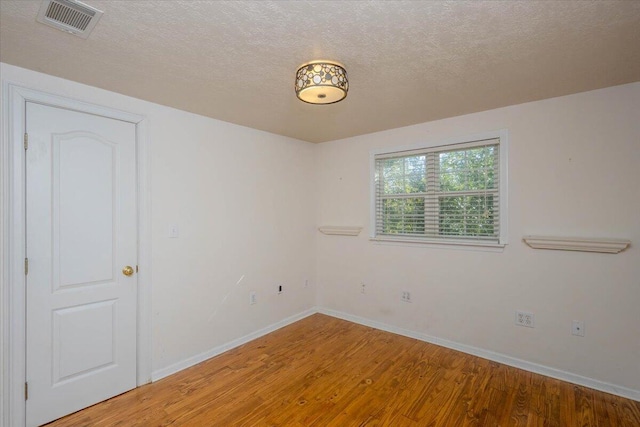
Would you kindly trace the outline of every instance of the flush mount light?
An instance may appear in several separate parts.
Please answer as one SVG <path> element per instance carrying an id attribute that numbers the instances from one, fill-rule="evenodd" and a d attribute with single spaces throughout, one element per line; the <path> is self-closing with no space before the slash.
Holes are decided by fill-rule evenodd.
<path id="1" fill-rule="evenodd" d="M 338 102 L 345 98 L 347 95 L 349 85 L 346 71 L 343 65 L 330 61 L 311 61 L 300 66 L 297 71 L 296 75 L 295 90 L 297 97 L 302 101 L 313 104 L 329 104 Z"/>

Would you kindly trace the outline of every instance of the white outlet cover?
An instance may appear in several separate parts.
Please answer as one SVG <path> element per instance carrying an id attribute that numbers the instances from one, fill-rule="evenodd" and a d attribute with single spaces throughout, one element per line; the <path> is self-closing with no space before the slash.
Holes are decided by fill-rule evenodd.
<path id="1" fill-rule="evenodd" d="M 578 321 L 574 320 L 573 322 L 572 320 L 572 335 L 577 336 L 583 337 L 585 336 L 585 332 L 584 321 Z"/>
<path id="2" fill-rule="evenodd" d="M 535 328 L 535 317 L 534 313 L 517 310 L 515 313 L 515 325 L 522 326 L 531 328 Z"/>

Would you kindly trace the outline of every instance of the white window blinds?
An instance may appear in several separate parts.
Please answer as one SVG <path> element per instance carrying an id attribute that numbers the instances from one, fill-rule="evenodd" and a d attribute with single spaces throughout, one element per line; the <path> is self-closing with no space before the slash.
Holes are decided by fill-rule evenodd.
<path id="1" fill-rule="evenodd" d="M 499 243 L 500 231 L 500 142 L 497 138 L 461 144 L 375 155 L 375 237 L 399 237 L 432 240 L 469 240 Z"/>

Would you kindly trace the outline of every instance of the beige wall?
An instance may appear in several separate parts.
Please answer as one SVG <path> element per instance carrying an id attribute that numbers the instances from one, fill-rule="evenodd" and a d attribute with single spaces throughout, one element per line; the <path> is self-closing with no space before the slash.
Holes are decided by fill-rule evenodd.
<path id="1" fill-rule="evenodd" d="M 640 256 L 640 82 L 596 91 L 515 106 L 322 144 L 317 147 L 319 225 L 361 225 L 366 227 L 358 237 L 319 236 L 317 258 L 319 306 L 469 346 L 473 346 L 600 381 L 640 390 Z M 509 129 L 509 243 L 502 252 L 418 247 L 369 242 L 369 150 L 452 138 L 499 129 Z M 630 239 L 634 245 L 618 255 L 573 252 L 533 250 L 520 241 L 527 234 L 596 237 L 616 237 Z M 515 309 L 535 312 L 535 329 L 514 326 Z M 585 320 L 586 337 L 571 336 L 571 320 Z M 403 290 L 411 291 L 412 304 L 399 301 Z M 361 282 L 366 283 L 366 294 L 361 294 Z"/>
<path id="2" fill-rule="evenodd" d="M 314 252 L 315 232 L 315 200 L 313 196 L 313 148 L 311 144 L 174 110 L 160 108 L 150 118 L 152 133 L 153 285 L 154 367 L 160 367 L 224 344 L 314 306 L 315 294 L 312 287 L 304 287 L 305 280 L 312 282 L 315 276 Z M 168 239 L 170 225 L 179 224 L 180 238 Z M 249 291 L 257 291 L 257 304 L 249 306 Z M 283 294 L 277 295 L 278 284 L 283 285 Z"/>
<path id="3" fill-rule="evenodd" d="M 312 283 L 315 276 L 315 210 L 312 145 L 298 141 L 193 115 L 177 118 L 176 112 L 163 110 L 153 120 L 153 127 L 162 138 L 153 148 L 153 180 L 154 354 L 158 362 L 178 360 L 250 333 L 314 306 L 315 294 L 312 287 L 303 287 L 306 279 Z M 180 239 L 166 239 L 171 223 L 180 223 Z M 249 306 L 249 293 L 252 289 L 257 292 L 257 304 Z M 283 284 L 283 294 L 277 295 L 278 284 Z"/>

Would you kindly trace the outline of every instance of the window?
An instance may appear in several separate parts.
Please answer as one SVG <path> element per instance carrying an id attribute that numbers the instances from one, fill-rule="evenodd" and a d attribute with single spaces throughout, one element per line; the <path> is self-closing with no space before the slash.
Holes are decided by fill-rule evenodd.
<path id="1" fill-rule="evenodd" d="M 505 221 L 502 217 L 505 213 L 506 183 L 500 183 L 506 173 L 506 136 L 497 136 L 433 147 L 373 154 L 374 172 L 372 218 L 374 226 L 373 238 L 379 240 L 396 240 L 417 242 L 498 245 L 506 243 Z"/>

